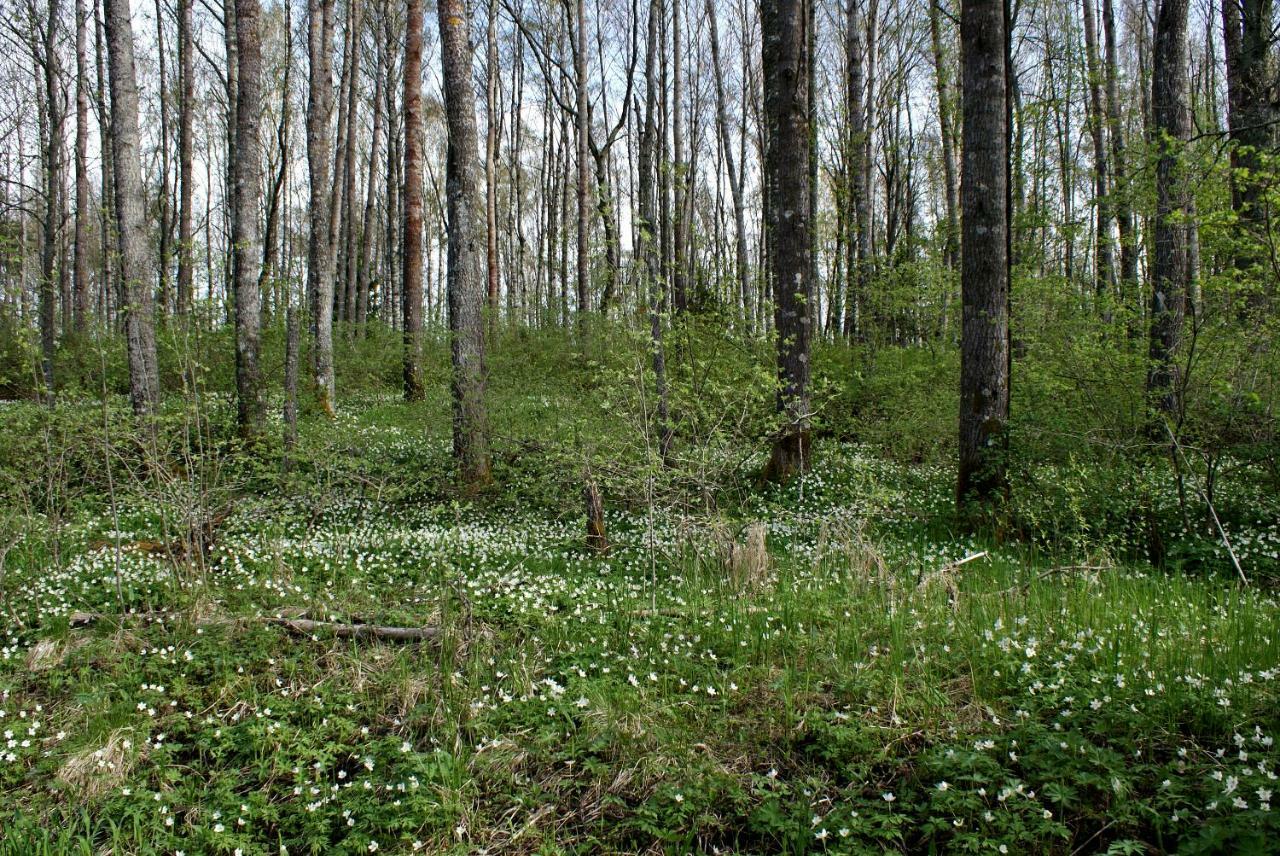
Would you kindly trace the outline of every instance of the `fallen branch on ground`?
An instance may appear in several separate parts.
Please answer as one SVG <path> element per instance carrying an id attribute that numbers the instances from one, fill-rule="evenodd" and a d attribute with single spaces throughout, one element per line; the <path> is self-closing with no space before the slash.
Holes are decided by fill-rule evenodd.
<path id="1" fill-rule="evenodd" d="M 298 635 L 311 636 L 321 632 L 328 632 L 340 638 L 373 639 L 402 642 L 430 641 L 440 637 L 441 629 L 435 626 L 415 627 L 401 627 L 354 623 L 343 623 L 313 620 L 302 617 L 305 613 L 295 616 L 265 616 L 240 618 L 218 617 L 197 619 L 195 623 L 200 626 L 236 624 L 246 622 L 257 622 L 282 627 Z M 97 613 L 78 612 L 70 614 L 68 621 L 71 627 L 84 627 L 98 622 L 111 621 L 119 623 L 129 619 L 152 621 L 176 620 L 181 617 L 181 613 L 165 612 L 127 613 L 116 615 Z"/>

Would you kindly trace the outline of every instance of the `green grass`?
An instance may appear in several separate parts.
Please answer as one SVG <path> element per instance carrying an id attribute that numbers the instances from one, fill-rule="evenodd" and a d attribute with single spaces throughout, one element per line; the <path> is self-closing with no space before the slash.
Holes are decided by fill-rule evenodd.
<path id="1" fill-rule="evenodd" d="M 140 435 L 124 401 L 63 396 L 56 411 L 9 402 L 0 414 L 0 853 L 229 854 L 484 853 L 1274 853 L 1280 834 L 1273 803 L 1280 725 L 1280 501 L 1267 422 L 1219 447 L 1206 427 L 1189 462 L 1192 494 L 1213 466 L 1215 505 L 1252 584 L 1242 589 L 1198 500 L 1180 504 L 1175 472 L 1133 433 L 1143 365 L 1081 338 L 1032 349 L 1016 365 L 1008 537 L 999 544 L 959 533 L 952 511 L 955 354 L 949 350 L 818 348 L 814 471 L 783 489 L 756 486 L 774 422 L 767 342 L 735 339 L 713 324 L 671 332 L 668 359 L 676 439 L 670 468 L 655 460 L 647 344 L 641 333 L 594 331 L 584 354 L 558 332 L 502 334 L 492 354 L 489 392 L 496 488 L 466 500 L 453 484 L 444 346 L 430 342 L 428 401 L 406 406 L 395 392 L 399 341 L 389 330 L 341 343 L 340 412 L 333 423 L 305 410 L 292 467 L 282 468 L 278 416 L 265 446 L 247 455 L 235 445 L 225 347 L 209 341 L 200 393 L 169 396 L 152 437 Z M 417 646 L 294 634 L 269 619 L 303 612 L 315 620 L 439 628 L 437 639 Z M 604 489 L 612 551 L 605 557 L 584 550 L 581 490 L 587 468 Z M 758 520 L 768 525 L 768 572 L 745 580 L 727 557 L 726 540 Z M 208 555 L 172 557 L 154 549 L 227 508 Z M 1107 383 L 1078 384 L 1075 372 L 1108 377 Z M 89 626 L 71 626 L 77 611 L 99 616 Z"/>
<path id="2" fill-rule="evenodd" d="M 113 546 L 161 536 L 172 509 L 132 501 L 117 525 L 101 512 L 65 521 L 56 557 L 34 536 L 11 554 L 6 572 L 0 706 L 7 747 L 0 756 L 0 853 L 251 853 L 486 852 L 594 853 L 1133 852 L 1270 852 L 1280 829 L 1268 800 L 1279 756 L 1280 609 L 1267 591 L 1239 589 L 1228 576 L 1156 571 L 1098 553 L 1071 556 L 1030 545 L 1000 546 L 947 537 L 929 511 L 946 503 L 943 473 L 890 463 L 855 446 L 823 443 L 817 471 L 804 483 L 752 498 L 729 518 L 640 508 L 610 514 L 614 551 L 605 558 L 583 552 L 578 518 L 414 498 L 414 491 L 335 489 L 327 495 L 263 494 L 239 504 L 204 568 L 176 567 L 167 559 Z M 437 644 L 402 645 L 300 637 L 258 619 L 298 608 L 319 619 L 442 627 Z M 343 442 L 429 470 L 447 451 L 404 430 L 401 405 L 374 403 Z M 770 524 L 770 573 L 735 584 L 717 548 L 717 532 L 757 518 Z M 69 628 L 67 615 L 84 610 L 111 615 L 87 628 Z M 952 562 L 985 549 L 989 555 L 956 567 Z"/>

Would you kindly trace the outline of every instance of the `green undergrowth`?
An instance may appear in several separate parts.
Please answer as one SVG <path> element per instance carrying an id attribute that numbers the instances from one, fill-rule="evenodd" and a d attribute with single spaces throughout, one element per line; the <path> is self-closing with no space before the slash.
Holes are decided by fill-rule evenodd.
<path id="1" fill-rule="evenodd" d="M 176 560 L 146 547 L 173 526 L 162 503 L 66 521 L 55 556 L 31 539 L 10 552 L 4 584 L 5 645 L 0 655 L 0 853 L 441 853 L 580 853 L 1271 852 L 1280 828 L 1270 804 L 1279 756 L 1280 611 L 1266 588 L 1240 588 L 1227 573 L 1169 571 L 1117 560 L 1101 546 L 1077 555 L 955 537 L 925 520 L 946 495 L 943 476 L 834 445 L 806 481 L 751 497 L 732 515 L 642 509 L 610 511 L 611 554 L 585 553 L 580 518 L 349 490 L 319 499 L 288 494 L 239 501 L 206 557 Z M 299 634 L 268 619 L 302 615 L 320 621 L 438 628 L 438 637 L 419 645 L 342 639 L 323 628 Z M 768 569 L 743 574 L 724 551 L 754 519 L 768 523 Z"/>

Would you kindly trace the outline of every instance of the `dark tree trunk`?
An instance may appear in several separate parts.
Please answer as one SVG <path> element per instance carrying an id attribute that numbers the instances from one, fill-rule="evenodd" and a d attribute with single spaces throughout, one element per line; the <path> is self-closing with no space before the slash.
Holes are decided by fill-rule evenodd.
<path id="1" fill-rule="evenodd" d="M 437 0 L 448 133 L 446 188 L 448 211 L 448 297 L 452 363 L 453 447 L 463 483 L 473 491 L 491 480 L 484 395 L 485 377 L 485 331 L 484 327 L 485 285 L 481 188 L 471 50 L 465 0 Z"/>
<path id="2" fill-rule="evenodd" d="M 1156 169 L 1156 207 L 1150 315 L 1148 393 L 1154 409 L 1165 416 L 1173 417 L 1179 406 L 1179 382 L 1177 360 L 1183 331 L 1189 275 L 1188 262 L 1187 194 L 1182 162 L 1183 150 L 1190 132 L 1190 118 L 1187 102 L 1187 27 L 1189 0 L 1161 0 L 1156 19 L 1153 45 L 1151 98 L 1154 139 L 1158 154 Z M 1152 427 L 1154 438 L 1163 439 L 1165 433 L 1162 423 Z"/>
<path id="3" fill-rule="evenodd" d="M 962 510 L 972 504 L 990 509 L 1007 493 L 1006 455 L 1008 444 L 1006 429 L 1009 413 L 1009 196 L 1008 192 L 1009 144 L 1006 51 L 1006 10 L 1004 0 L 963 0 L 961 16 L 963 127 L 961 178 L 962 240 L 962 323 L 959 452 L 957 498 Z"/>
<path id="4" fill-rule="evenodd" d="M 153 273 L 147 239 L 138 116 L 138 90 L 136 80 L 133 37 L 128 0 L 106 0 L 106 25 L 108 48 L 111 118 L 111 137 L 121 288 L 125 303 L 125 319 L 130 385 L 130 396 L 134 411 L 139 414 L 150 412 L 159 400 L 159 389 L 152 300 Z"/>
<path id="5" fill-rule="evenodd" d="M 778 381 L 777 408 L 783 421 L 764 474 L 766 479 L 785 482 L 809 467 L 811 319 L 810 303 L 813 297 L 809 211 L 809 170 L 810 118 L 808 114 L 808 16 L 806 0 L 763 0 L 761 9 L 764 86 L 764 110 L 767 134 L 764 177 L 767 187 L 766 225 L 769 244 L 769 275 L 774 299 Z"/>
<path id="6" fill-rule="evenodd" d="M 260 0 L 235 0 L 238 79 L 236 106 L 236 157 L 232 166 L 234 181 L 233 211 L 234 279 L 237 409 L 239 430 L 244 439 L 252 441 L 261 437 L 265 427 L 265 405 L 262 376 L 259 363 L 260 311 L 261 304 L 258 282 L 261 267 L 262 247 L 258 224 L 258 203 L 261 193 L 261 146 L 259 136 L 261 120 L 261 55 L 259 31 Z"/>

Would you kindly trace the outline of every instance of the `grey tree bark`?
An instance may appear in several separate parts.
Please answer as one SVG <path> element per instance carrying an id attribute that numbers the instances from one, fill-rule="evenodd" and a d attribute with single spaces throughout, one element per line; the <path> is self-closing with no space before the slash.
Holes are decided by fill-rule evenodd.
<path id="1" fill-rule="evenodd" d="M 236 104 L 236 157 L 233 163 L 233 260 L 237 402 L 238 426 L 243 439 L 255 441 L 262 436 L 265 426 L 265 403 L 259 359 L 260 341 L 260 305 L 259 276 L 262 258 L 262 248 L 258 222 L 258 201 L 261 196 L 261 46 L 259 32 L 260 9 L 259 0 L 235 0 L 238 77 Z"/>
<path id="2" fill-rule="evenodd" d="M 465 0 L 437 0 L 448 136 L 446 187 L 448 214 L 448 298 L 452 364 L 453 446 L 463 484 L 472 491 L 491 481 L 487 420 L 484 398 L 486 376 L 484 308 L 486 297 L 484 266 L 485 252 L 474 87 L 472 79 L 472 56 Z M 580 189 L 579 201 L 586 201 Z"/>
<path id="3" fill-rule="evenodd" d="M 87 330 L 91 308 L 91 284 L 89 268 L 90 240 L 88 230 L 88 222 L 92 206 L 88 165 L 88 114 L 89 92 L 87 49 L 87 35 L 89 16 L 85 0 L 76 0 L 75 16 L 76 82 L 75 177 L 75 224 L 73 258 L 74 325 L 80 334 Z"/>
<path id="4" fill-rule="evenodd" d="M 711 45 L 719 137 L 732 198 L 735 234 L 735 267 L 740 301 L 743 309 L 745 326 L 749 331 L 753 325 L 753 308 L 755 300 L 748 270 L 748 248 L 746 231 L 745 208 L 742 177 L 734 160 L 734 147 L 730 128 L 725 94 L 715 9 L 712 0 L 705 0 Z"/>
<path id="5" fill-rule="evenodd" d="M 1008 192 L 1009 138 L 1006 51 L 1007 18 L 1004 0 L 963 0 L 961 11 L 962 90 L 963 102 L 961 184 L 962 234 L 962 333 L 957 500 L 962 509 L 992 509 L 1007 492 L 1006 454 L 1008 443 L 1006 428 L 1009 415 L 1009 196 Z"/>
<path id="6" fill-rule="evenodd" d="M 193 158 L 194 138 L 195 74 L 193 34 L 193 0 L 178 0 L 178 47 L 180 86 L 178 151 L 180 192 L 178 202 L 178 228 L 176 306 L 179 314 L 188 312 L 194 300 L 194 235 L 192 207 L 194 192 Z"/>
<path id="7" fill-rule="evenodd" d="M 309 95 L 307 113 L 307 143 L 310 191 L 310 229 L 308 249 L 308 298 L 313 346 L 312 362 L 313 376 L 322 411 L 332 417 L 336 400 L 333 363 L 332 312 L 334 281 L 329 245 L 329 194 L 331 190 L 331 162 L 330 129 L 333 105 L 332 80 L 332 56 L 334 0 L 308 0 Z"/>
<path id="8" fill-rule="evenodd" d="M 124 305 L 131 402 L 135 413 L 146 414 L 154 408 L 159 398 L 158 364 L 155 340 L 152 292 L 154 273 L 147 240 L 138 115 L 138 89 L 136 79 L 133 36 L 129 0 L 105 0 L 105 19 L 109 71 L 111 138 L 120 281 Z"/>

